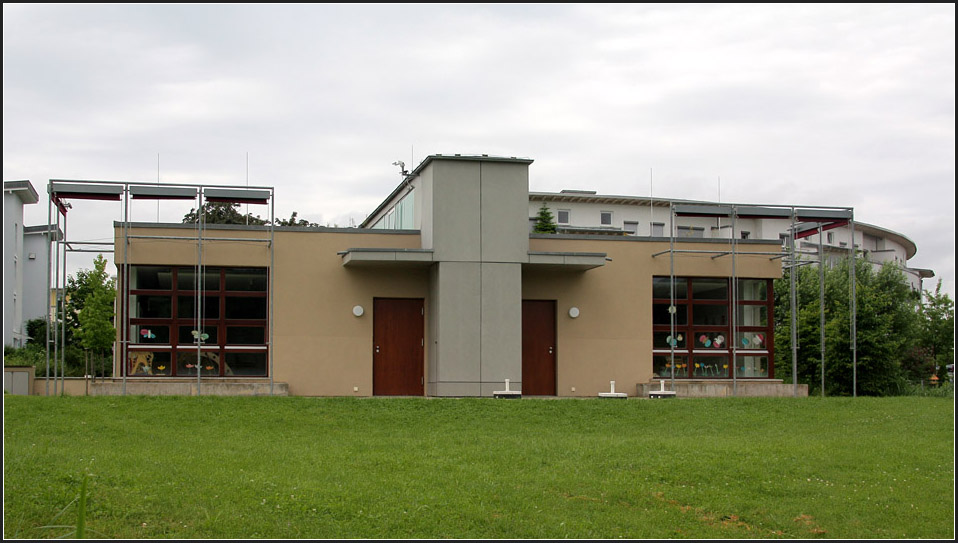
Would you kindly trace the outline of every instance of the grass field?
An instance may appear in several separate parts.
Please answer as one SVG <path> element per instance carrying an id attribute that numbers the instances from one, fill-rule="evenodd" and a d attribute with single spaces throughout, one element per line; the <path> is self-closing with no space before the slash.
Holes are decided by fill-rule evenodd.
<path id="1" fill-rule="evenodd" d="M 185 397 L 16 397 L 4 395 L 4 537 L 57 537 L 75 533 L 81 485 L 87 479 L 84 522 L 88 536 L 115 538 L 954 538 L 954 407 L 953 398 L 756 398 L 641 400 L 360 399 Z"/>

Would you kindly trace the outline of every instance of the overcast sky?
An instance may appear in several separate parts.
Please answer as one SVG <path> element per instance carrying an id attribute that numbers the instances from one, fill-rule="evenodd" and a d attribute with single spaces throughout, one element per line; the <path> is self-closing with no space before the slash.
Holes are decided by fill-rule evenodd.
<path id="1" fill-rule="evenodd" d="M 3 5 L 3 180 L 29 179 L 43 196 L 50 178 L 274 186 L 277 217 L 299 216 L 322 224 L 357 225 L 400 182 L 396 159 L 412 168 L 428 154 L 487 154 L 532 158 L 530 190 L 592 189 L 605 194 L 649 195 L 660 197 L 718 199 L 735 203 L 853 206 L 856 220 L 897 231 L 915 241 L 919 249 L 909 266 L 932 269 L 955 297 L 955 5 L 374 5 L 127 5 Z M 69 239 L 108 239 L 120 206 L 85 202 L 70 214 Z M 26 225 L 46 223 L 47 204 L 27 208 Z M 157 220 L 156 203 L 133 208 L 133 220 Z M 165 202 L 160 219 L 179 222 L 187 209 Z"/>

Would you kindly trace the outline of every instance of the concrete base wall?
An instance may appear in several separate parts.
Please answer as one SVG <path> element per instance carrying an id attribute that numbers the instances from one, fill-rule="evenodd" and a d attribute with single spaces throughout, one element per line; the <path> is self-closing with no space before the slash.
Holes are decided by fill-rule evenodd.
<path id="1" fill-rule="evenodd" d="M 197 396 L 197 381 L 162 379 L 147 380 L 131 379 L 126 382 L 126 395 L 147 395 L 151 396 L 172 395 Z M 220 382 L 202 382 L 200 388 L 201 396 L 270 396 L 270 382 L 254 381 Z M 122 380 L 91 381 L 81 378 L 68 378 L 63 382 L 62 393 L 66 395 L 111 396 L 124 394 L 123 384 Z M 289 388 L 287 383 L 274 382 L 272 396 L 289 396 Z M 33 391 L 35 395 L 46 395 L 46 379 L 35 379 Z M 61 393 L 59 379 L 57 385 L 57 394 Z M 51 379 L 50 394 L 53 395 L 53 384 Z"/>
<path id="2" fill-rule="evenodd" d="M 126 395 L 178 395 L 193 396 L 197 395 L 212 396 L 270 396 L 270 382 L 204 382 L 198 387 L 196 381 L 181 381 L 171 382 L 167 380 L 157 381 L 134 381 L 128 380 L 126 384 Z M 108 381 L 92 384 L 90 388 L 90 395 L 123 395 L 123 381 Z M 272 396 L 289 396 L 288 385 L 284 383 L 274 383 L 272 389 Z"/>
<path id="3" fill-rule="evenodd" d="M 40 396 L 48 395 L 57 395 L 78 396 L 87 395 L 88 387 L 88 380 L 81 377 L 69 377 L 62 379 L 56 379 L 54 384 L 54 379 L 49 379 L 49 387 L 46 378 L 34 378 L 32 388 L 32 394 Z"/>
<path id="4" fill-rule="evenodd" d="M 744 397 L 792 397 L 795 393 L 795 389 L 792 384 L 785 384 L 780 380 L 769 380 L 755 381 L 737 380 L 737 386 L 733 386 L 732 380 L 677 380 L 675 382 L 676 397 L 729 397 L 733 396 Z M 660 390 L 661 386 L 661 380 L 654 380 L 650 383 L 641 383 L 637 385 L 637 398 L 649 398 L 649 393 Z M 808 385 L 800 384 L 797 387 L 797 397 L 808 397 Z M 671 390 L 669 380 L 665 380 L 665 390 Z"/>

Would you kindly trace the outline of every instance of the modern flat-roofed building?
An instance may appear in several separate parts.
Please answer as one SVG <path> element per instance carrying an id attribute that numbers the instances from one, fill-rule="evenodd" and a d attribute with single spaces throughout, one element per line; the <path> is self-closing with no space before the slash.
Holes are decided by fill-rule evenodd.
<path id="1" fill-rule="evenodd" d="M 530 234 L 529 159 L 485 156 L 431 155 L 421 162 L 358 228 L 326 228 L 217 225 L 173 224 L 116 223 L 116 241 L 122 321 L 115 376 L 127 386 L 197 381 L 208 388 L 242 383 L 279 384 L 285 394 L 313 396 L 492 396 L 506 384 L 526 396 L 593 397 L 614 387 L 631 395 L 662 378 L 736 385 L 740 393 L 791 394 L 776 378 L 771 284 L 782 272 L 779 237 L 738 239 L 731 257 L 729 239 L 610 235 L 589 231 L 546 235 Z"/>
<path id="2" fill-rule="evenodd" d="M 417 165 L 358 228 L 114 222 L 118 286 L 118 334 L 112 380 L 92 386 L 93 393 L 273 393 L 310 396 L 378 396 L 491 397 L 509 387 L 525 396 L 592 397 L 615 390 L 634 395 L 681 383 L 689 394 L 787 395 L 808 393 L 804 385 L 782 385 L 774 342 L 772 281 L 780 277 L 786 254 L 782 234 L 816 245 L 819 226 L 838 256 L 854 231 L 858 248 L 904 262 L 915 252 L 914 243 L 883 229 L 854 224 L 851 208 L 800 208 L 601 196 L 585 191 L 529 193 L 530 158 L 432 154 Z M 271 203 L 273 189 L 50 182 L 52 201 L 65 214 L 64 199 L 87 198 L 121 201 L 131 198 L 193 199 L 198 209 L 206 202 Z M 560 224 L 556 234 L 532 234 L 532 221 L 542 204 L 550 208 Z"/>

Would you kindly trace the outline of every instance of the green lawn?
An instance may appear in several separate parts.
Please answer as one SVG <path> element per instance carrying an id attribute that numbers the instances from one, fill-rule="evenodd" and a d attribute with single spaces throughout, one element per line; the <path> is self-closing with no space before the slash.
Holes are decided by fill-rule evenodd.
<path id="1" fill-rule="evenodd" d="M 4 395 L 4 537 L 55 537 L 70 534 L 76 524 L 81 482 L 89 473 L 85 521 L 89 536 L 113 538 L 950 538 L 954 536 L 954 407 L 953 398 L 754 398 L 643 400 L 360 399 L 183 397 L 16 397 Z"/>

